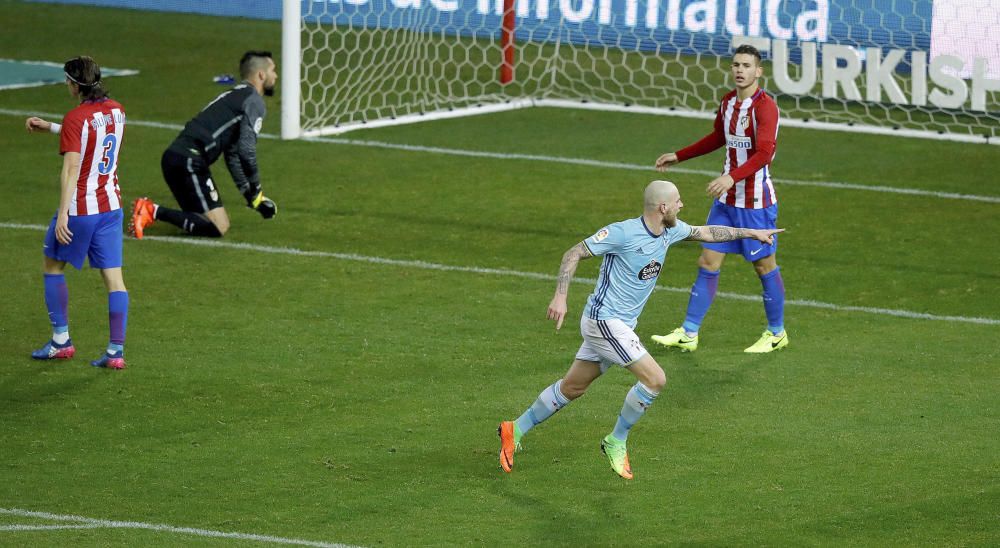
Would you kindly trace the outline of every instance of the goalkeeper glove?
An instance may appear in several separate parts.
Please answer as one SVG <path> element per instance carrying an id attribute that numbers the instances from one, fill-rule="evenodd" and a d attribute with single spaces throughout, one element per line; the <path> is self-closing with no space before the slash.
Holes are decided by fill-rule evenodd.
<path id="1" fill-rule="evenodd" d="M 275 216 L 277 212 L 277 206 L 272 200 L 263 195 L 262 190 L 253 200 L 250 206 L 261 214 L 264 219 L 269 219 Z"/>

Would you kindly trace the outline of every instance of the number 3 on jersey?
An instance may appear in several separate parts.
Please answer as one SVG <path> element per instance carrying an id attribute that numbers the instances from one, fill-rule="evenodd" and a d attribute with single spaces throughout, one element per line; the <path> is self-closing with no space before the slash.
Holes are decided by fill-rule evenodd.
<path id="1" fill-rule="evenodd" d="M 107 134 L 102 143 L 103 151 L 102 159 L 98 167 L 98 172 L 102 175 L 107 175 L 113 171 L 116 163 L 117 137 L 113 134 Z"/>

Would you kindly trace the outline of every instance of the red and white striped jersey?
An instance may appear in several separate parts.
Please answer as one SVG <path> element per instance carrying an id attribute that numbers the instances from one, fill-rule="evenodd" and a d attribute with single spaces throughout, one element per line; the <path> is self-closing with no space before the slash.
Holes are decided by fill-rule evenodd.
<path id="1" fill-rule="evenodd" d="M 775 154 L 776 140 L 779 123 L 779 115 L 777 106 L 773 99 L 759 88 L 750 98 L 739 100 L 736 89 L 724 96 L 716 116 L 713 132 L 697 142 L 677 152 L 678 160 L 682 161 L 705 154 L 723 146 L 726 150 L 723 173 L 732 176 L 736 184 L 718 201 L 734 207 L 750 209 L 763 209 L 778 202 L 771 178 L 769 166 Z"/>
<path id="2" fill-rule="evenodd" d="M 63 120 L 60 135 L 60 153 L 75 152 L 80 154 L 80 170 L 75 192 L 69 205 L 69 216 L 98 214 L 122 208 L 117 172 L 118 163 L 125 127 L 125 113 L 122 105 L 109 98 L 92 101 L 86 101 L 66 114 Z"/>

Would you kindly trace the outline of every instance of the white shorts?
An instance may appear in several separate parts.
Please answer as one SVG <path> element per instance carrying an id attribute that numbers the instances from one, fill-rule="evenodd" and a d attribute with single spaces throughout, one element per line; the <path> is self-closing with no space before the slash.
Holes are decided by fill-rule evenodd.
<path id="1" fill-rule="evenodd" d="M 630 327 L 619 319 L 596 320 L 582 316 L 580 328 L 584 341 L 581 345 L 576 355 L 576 359 L 600 363 L 602 373 L 613 365 L 620 365 L 626 367 L 634 363 L 648 353 L 639 338 Z"/>

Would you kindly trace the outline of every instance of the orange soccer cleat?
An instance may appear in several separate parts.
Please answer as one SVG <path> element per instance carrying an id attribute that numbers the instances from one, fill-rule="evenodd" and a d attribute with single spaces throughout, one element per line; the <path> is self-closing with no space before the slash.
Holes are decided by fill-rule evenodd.
<path id="1" fill-rule="evenodd" d="M 146 197 L 137 198 L 133 203 L 133 209 L 131 218 L 128 229 L 129 233 L 138 239 L 142 239 L 145 228 L 153 224 L 155 221 L 154 213 L 155 207 L 154 203 Z"/>
<path id="2" fill-rule="evenodd" d="M 500 466 L 506 473 L 511 473 L 514 463 L 514 453 L 516 448 L 514 423 L 510 421 L 504 421 L 499 426 L 497 431 L 500 438 L 501 444 L 499 455 Z"/>

